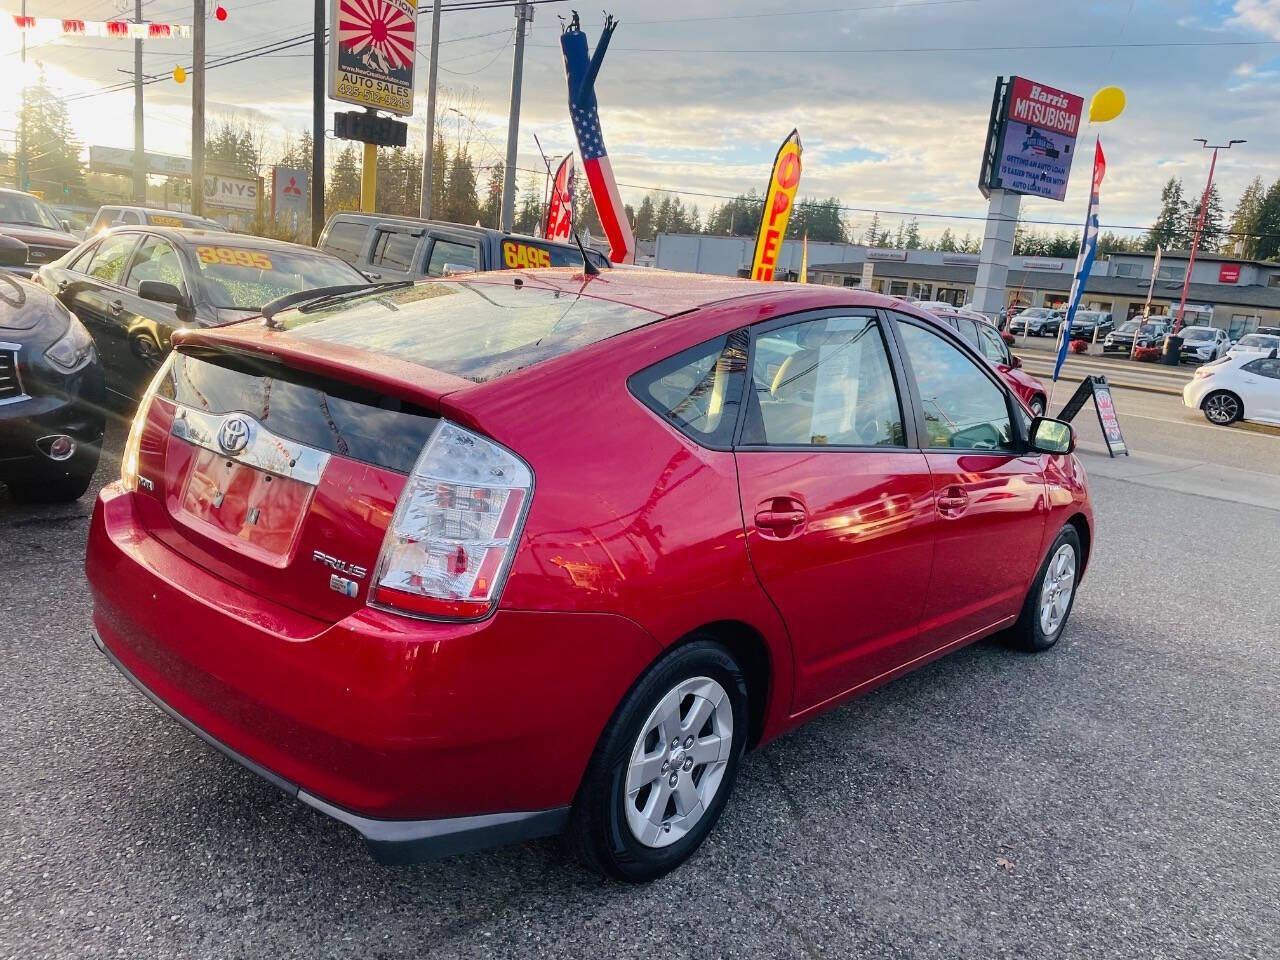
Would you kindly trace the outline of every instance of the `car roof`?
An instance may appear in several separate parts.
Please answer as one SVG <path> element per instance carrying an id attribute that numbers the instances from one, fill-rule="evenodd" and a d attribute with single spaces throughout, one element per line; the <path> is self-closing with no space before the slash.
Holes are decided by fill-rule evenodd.
<path id="1" fill-rule="evenodd" d="M 555 290 L 559 293 L 593 297 L 645 309 L 661 317 L 669 317 L 725 301 L 752 297 L 781 298 L 797 304 L 796 310 L 824 306 L 874 306 L 900 310 L 907 305 L 890 297 L 849 288 L 820 285 L 759 281 L 714 275 L 682 273 L 650 268 L 621 271 L 607 271 L 595 276 L 584 277 L 581 271 L 573 268 L 530 270 L 507 270 L 469 275 L 468 281 L 506 284 L 518 281 Z"/>
<path id="2" fill-rule="evenodd" d="M 144 233 L 160 235 L 179 243 L 194 243 L 205 242 L 225 246 L 243 246 L 266 250 L 271 249 L 307 253 L 330 259 L 339 259 L 327 251 L 304 245 L 246 234 L 241 234 L 218 230 L 210 230 L 197 227 L 192 228 L 145 224 L 134 224 L 115 227 L 97 236 L 109 234 Z"/>
<path id="3" fill-rule="evenodd" d="M 576 245 L 567 241 L 553 240 L 515 232 L 468 224 L 432 219 L 426 219 L 398 214 L 383 214 L 358 211 L 344 211 L 332 215 L 329 220 L 330 224 L 338 220 L 363 223 L 374 226 L 381 224 L 395 224 L 420 227 L 438 227 L 478 236 L 494 236 L 576 249 Z"/>

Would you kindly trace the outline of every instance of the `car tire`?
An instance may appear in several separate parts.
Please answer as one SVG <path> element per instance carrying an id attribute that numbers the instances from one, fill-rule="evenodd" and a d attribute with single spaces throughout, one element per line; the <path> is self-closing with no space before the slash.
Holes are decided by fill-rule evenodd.
<path id="1" fill-rule="evenodd" d="M 1068 523 L 1061 530 L 1050 547 L 1035 576 L 1017 621 L 1007 634 L 1008 641 L 1015 647 L 1029 652 L 1042 652 L 1054 646 L 1062 635 L 1073 607 L 1079 575 L 1083 561 L 1083 552 L 1079 535 L 1075 527 Z"/>
<path id="2" fill-rule="evenodd" d="M 743 671 L 728 650 L 710 638 L 698 638 L 667 653 L 639 680 L 617 708 L 596 747 L 571 810 L 567 839 L 587 868 L 614 879 L 638 883 L 654 880 L 673 870 L 694 853 L 712 829 L 732 791 L 749 732 L 748 694 Z"/>
<path id="3" fill-rule="evenodd" d="M 1046 398 L 1042 395 L 1036 394 L 1029 403 L 1029 408 L 1034 416 L 1041 417 L 1045 415 L 1047 407 L 1047 403 Z"/>
<path id="4" fill-rule="evenodd" d="M 1201 409 L 1208 421 L 1216 425 L 1227 426 L 1242 418 L 1243 414 L 1243 404 L 1239 396 L 1230 391 L 1218 390 L 1207 395 L 1202 402 Z"/>

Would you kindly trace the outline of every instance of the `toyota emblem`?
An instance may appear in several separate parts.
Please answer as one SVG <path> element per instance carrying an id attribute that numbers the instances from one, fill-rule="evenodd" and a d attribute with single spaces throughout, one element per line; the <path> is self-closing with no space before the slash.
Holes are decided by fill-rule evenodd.
<path id="1" fill-rule="evenodd" d="M 231 417 L 224 421 L 218 435 L 218 442 L 223 451 L 229 454 L 239 454 L 248 446 L 250 430 L 248 421 L 241 417 Z"/>

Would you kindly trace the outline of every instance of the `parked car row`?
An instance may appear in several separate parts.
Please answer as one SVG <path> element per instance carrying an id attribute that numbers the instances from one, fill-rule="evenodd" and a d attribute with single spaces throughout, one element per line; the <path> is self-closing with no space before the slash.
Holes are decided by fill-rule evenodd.
<path id="1" fill-rule="evenodd" d="M 931 308 L 929 312 L 953 328 L 991 363 L 1019 398 L 1035 416 L 1044 416 L 1047 405 L 1047 393 L 1041 381 L 1022 370 L 1022 361 L 1013 355 L 997 329 L 984 315 L 951 309 Z"/>

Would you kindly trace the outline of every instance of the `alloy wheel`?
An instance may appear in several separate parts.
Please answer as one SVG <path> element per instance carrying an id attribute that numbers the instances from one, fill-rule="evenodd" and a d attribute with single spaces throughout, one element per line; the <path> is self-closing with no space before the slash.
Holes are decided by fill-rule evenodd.
<path id="1" fill-rule="evenodd" d="M 1069 543 L 1063 543 L 1054 554 L 1046 570 L 1041 590 L 1039 615 L 1041 628 L 1046 637 L 1052 637 L 1061 626 L 1069 609 L 1074 589 L 1076 574 L 1076 555 L 1074 547 Z"/>
<path id="2" fill-rule="evenodd" d="M 663 696 L 644 724 L 635 743 L 626 772 L 624 803 L 627 824 L 636 840 L 648 847 L 665 847 L 684 837 L 703 817 L 718 792 L 733 750 L 733 705 L 721 683 L 701 675 L 681 681 Z"/>
<path id="3" fill-rule="evenodd" d="M 1239 405 L 1235 398 L 1229 394 L 1219 393 L 1211 396 L 1205 401 L 1204 410 L 1207 418 L 1216 424 L 1227 425 L 1233 422 L 1238 417 Z"/>

